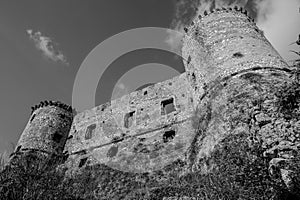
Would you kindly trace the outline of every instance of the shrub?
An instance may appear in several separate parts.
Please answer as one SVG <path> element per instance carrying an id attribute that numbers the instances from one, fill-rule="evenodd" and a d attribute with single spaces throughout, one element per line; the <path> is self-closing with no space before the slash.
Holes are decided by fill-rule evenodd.
<path id="1" fill-rule="evenodd" d="M 65 170 L 56 170 L 56 165 L 60 160 L 62 158 L 53 156 L 48 159 L 41 157 L 35 153 L 31 153 L 29 154 L 22 154 L 13 158 L 9 165 L 6 166 L 0 174 L 0 199 L 19 200 L 29 200 L 33 199 L 46 200 L 55 199 L 66 200 L 81 199 L 65 192 L 69 186 L 63 183 L 64 175 Z"/>

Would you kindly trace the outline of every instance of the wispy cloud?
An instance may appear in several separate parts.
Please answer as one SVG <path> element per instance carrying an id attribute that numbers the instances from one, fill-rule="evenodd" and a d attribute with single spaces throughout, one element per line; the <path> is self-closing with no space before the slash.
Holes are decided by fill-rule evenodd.
<path id="1" fill-rule="evenodd" d="M 296 58 L 294 54 L 288 51 L 295 47 L 288 45 L 297 39 L 300 32 L 300 15 L 299 11 L 300 5 L 300 0 L 228 0 L 178 0 L 176 1 L 174 18 L 171 25 L 172 29 L 182 32 L 184 27 L 189 25 L 194 18 L 205 11 L 220 7 L 226 7 L 235 5 L 244 7 L 249 11 L 251 16 L 256 19 L 258 27 L 263 30 L 266 37 L 286 61 Z M 182 49 L 182 36 L 170 32 L 170 34 L 166 41 L 170 46 L 172 48 Z"/>
<path id="2" fill-rule="evenodd" d="M 63 54 L 58 48 L 58 44 L 54 42 L 51 38 L 43 35 L 42 34 L 40 31 L 35 32 L 32 30 L 29 29 L 28 28 L 27 33 L 32 41 L 33 41 L 37 49 L 38 49 L 42 52 L 45 57 L 51 60 L 56 62 L 60 62 L 66 65 L 69 65 L 66 58 Z"/>
<path id="3" fill-rule="evenodd" d="M 127 94 L 129 94 L 130 90 L 131 89 L 127 86 L 125 86 L 125 84 L 121 82 L 117 84 L 113 91 L 112 98 L 112 99 L 116 99 L 121 97 Z"/>
<path id="4" fill-rule="evenodd" d="M 257 26 L 263 30 L 265 35 L 275 48 L 287 62 L 299 58 L 296 54 L 290 52 L 289 50 L 298 50 L 296 45 L 289 46 L 292 42 L 296 41 L 300 32 L 300 15 L 299 11 L 300 7 L 300 0 L 257 0 L 257 8 L 258 12 L 257 19 Z"/>

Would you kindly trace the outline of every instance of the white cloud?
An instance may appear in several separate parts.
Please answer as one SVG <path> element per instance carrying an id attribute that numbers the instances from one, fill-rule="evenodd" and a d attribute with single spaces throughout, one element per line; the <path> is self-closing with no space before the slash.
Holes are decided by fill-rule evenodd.
<path id="1" fill-rule="evenodd" d="M 173 50 L 180 50 L 182 48 L 183 29 L 185 27 L 181 24 L 179 22 L 175 28 L 172 28 L 178 32 L 171 31 L 167 31 L 168 35 L 168 36 L 165 41 L 170 47 Z M 180 52 L 182 51 L 178 51 Z"/>
<path id="2" fill-rule="evenodd" d="M 66 65 L 69 65 L 66 58 L 63 54 L 58 48 L 58 44 L 54 42 L 53 41 L 50 37 L 44 36 L 39 31 L 35 32 L 34 33 L 31 29 L 27 30 L 27 33 L 32 41 L 33 41 L 37 49 L 38 49 L 42 52 L 45 57 L 51 60 L 56 62 L 60 62 Z"/>
<path id="3" fill-rule="evenodd" d="M 124 84 L 125 83 L 119 82 L 119 84 L 118 82 L 114 88 L 112 95 L 112 98 L 110 99 L 116 99 L 121 97 L 125 95 L 130 93 L 131 92 L 129 87 Z"/>
<path id="4" fill-rule="evenodd" d="M 116 86 L 120 88 L 118 89 L 123 89 L 124 90 L 125 89 L 125 85 L 122 83 L 121 83 Z"/>
<path id="5" fill-rule="evenodd" d="M 299 47 L 297 50 L 297 45 L 288 46 L 292 43 L 296 41 L 300 32 L 300 11 L 299 13 L 300 5 L 300 0 L 261 0 L 257 2 L 257 7 L 258 13 L 257 22 L 257 26 L 263 30 L 265 35 L 274 47 L 279 53 L 287 62 L 295 59 L 300 58 L 296 55 L 288 50 L 294 50 L 299 51 Z"/>

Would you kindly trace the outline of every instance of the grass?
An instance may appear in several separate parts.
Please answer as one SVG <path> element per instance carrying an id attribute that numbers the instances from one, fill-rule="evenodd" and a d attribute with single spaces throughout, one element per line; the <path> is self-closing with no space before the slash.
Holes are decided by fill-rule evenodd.
<path id="1" fill-rule="evenodd" d="M 4 153 L 0 153 L 0 171 L 2 171 L 5 165 L 9 160 L 9 153 L 8 155 L 7 151 L 2 152 Z"/>
<path id="2" fill-rule="evenodd" d="M 0 199 L 19 200 L 29 200 L 33 199 L 46 200 L 54 199 L 67 200 L 77 200 L 81 199 L 77 196 L 73 196 L 72 192 L 65 192 L 68 191 L 72 191 L 72 185 L 64 184 L 64 179 L 65 173 L 64 169 L 60 170 L 56 170 L 56 166 L 62 161 L 62 157 L 57 156 L 53 156 L 46 158 L 41 156 L 37 153 L 32 152 L 28 153 L 23 153 L 13 157 L 9 165 L 6 165 L 0 173 Z"/>

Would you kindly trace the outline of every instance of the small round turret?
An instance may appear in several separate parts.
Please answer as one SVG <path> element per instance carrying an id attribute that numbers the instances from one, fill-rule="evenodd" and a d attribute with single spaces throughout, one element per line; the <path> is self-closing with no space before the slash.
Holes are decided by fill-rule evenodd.
<path id="1" fill-rule="evenodd" d="M 50 154 L 54 153 L 57 154 L 62 153 L 64 146 L 70 130 L 73 119 L 73 115 L 71 107 L 65 104 L 61 103 L 57 101 L 44 101 L 39 104 L 33 107 L 31 116 L 17 144 L 16 149 L 22 152 L 26 151 L 33 150 L 37 151 L 43 154 Z"/>

